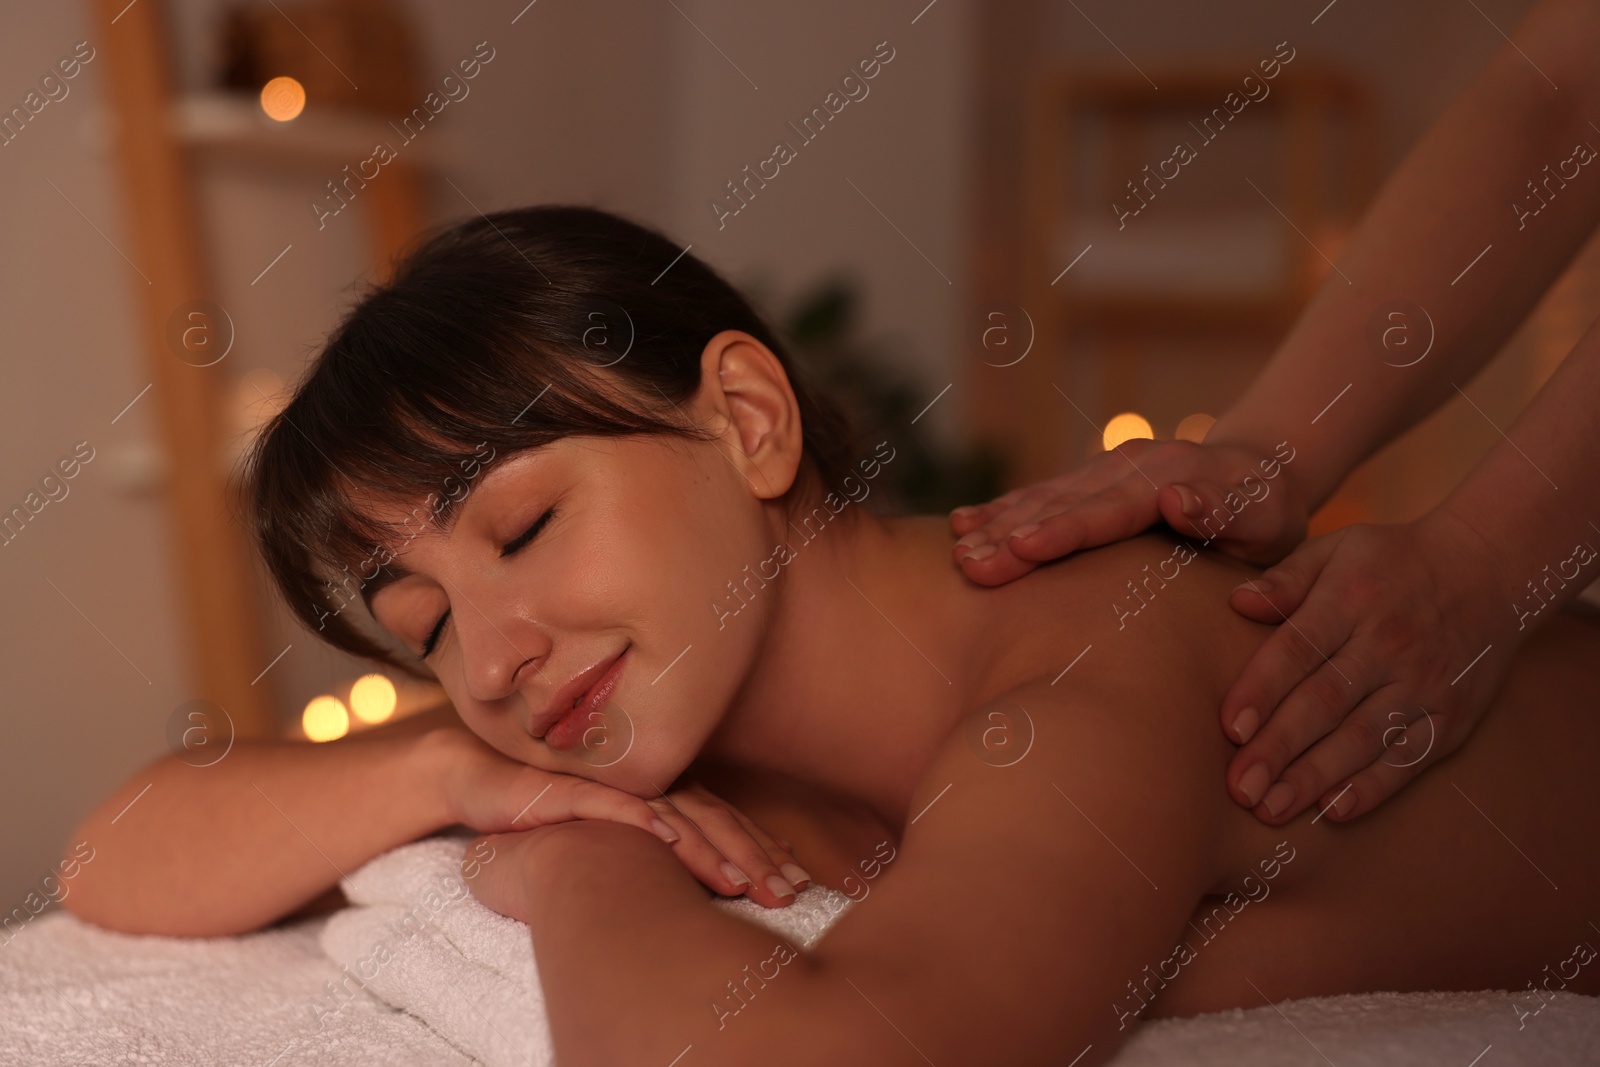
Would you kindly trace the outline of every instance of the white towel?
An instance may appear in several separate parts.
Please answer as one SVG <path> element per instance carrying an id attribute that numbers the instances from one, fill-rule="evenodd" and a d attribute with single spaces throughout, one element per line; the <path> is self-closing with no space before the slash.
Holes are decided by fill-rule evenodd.
<path id="1" fill-rule="evenodd" d="M 352 906 L 332 915 L 321 932 L 322 949 L 349 976 L 344 987 L 353 994 L 362 990 L 423 1020 L 459 1050 L 490 1067 L 545 1067 L 553 1062 L 552 1043 L 527 925 L 493 912 L 472 896 L 459 871 L 466 845 L 476 834 L 453 833 L 427 838 L 376 857 L 340 883 Z M 780 933 L 804 951 L 854 902 L 836 890 L 812 884 L 785 908 L 767 909 L 745 898 L 717 898 L 716 906 Z M 326 1010 L 337 1012 L 342 994 L 327 998 Z"/>
<path id="2" fill-rule="evenodd" d="M 553 1062 L 550 1036 L 527 926 L 491 911 L 471 896 L 458 871 L 470 833 L 427 838 L 374 859 L 341 884 L 354 905 L 330 917 L 320 941 L 329 957 L 365 982 L 365 991 L 419 1018 L 461 1051 L 489 1067 L 546 1067 Z M 1521 1021 L 1513 1005 L 1528 1005 L 1531 997 L 1504 992 L 1373 994 L 1313 998 L 1140 1025 L 1113 1062 L 1114 1067 L 1327 1067 L 1395 1067 L 1412 1064 L 1493 1067 L 1558 1067 L 1600 1064 L 1600 998 L 1557 992 L 1537 1015 Z M 780 933 L 805 950 L 854 902 L 833 889 L 812 885 L 788 908 L 766 909 L 743 898 L 716 900 L 717 906 Z M 1084 1050 L 1063 1048 L 1061 1062 L 1067 1063 Z"/>
<path id="3" fill-rule="evenodd" d="M 312 1010 L 339 972 L 317 945 L 320 917 L 238 937 L 193 938 L 129 935 L 101 929 L 59 909 L 38 916 L 0 948 L 0 1065 L 8 1067 L 83 1067 L 122 1064 L 160 1064 L 172 1067 L 214 1067 L 219 1064 L 282 1067 L 469 1067 L 470 1062 L 419 1020 L 365 995 L 323 1028 Z"/>

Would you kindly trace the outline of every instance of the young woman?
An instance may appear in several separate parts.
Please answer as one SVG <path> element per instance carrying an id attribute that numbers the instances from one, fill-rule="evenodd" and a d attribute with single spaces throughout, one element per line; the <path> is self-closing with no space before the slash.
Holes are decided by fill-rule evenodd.
<path id="1" fill-rule="evenodd" d="M 548 207 L 502 213 L 445 231 L 354 309 L 255 450 L 250 481 L 258 536 L 272 573 L 300 618 L 338 646 L 433 673 L 460 721 L 322 746 L 250 745 L 209 769 L 165 764 L 129 783 L 80 834 L 154 778 L 157 784 L 106 844 L 70 899 L 79 914 L 125 928 L 204 934 L 249 928 L 289 913 L 374 852 L 455 821 L 486 831 L 463 869 L 480 900 L 529 924 L 561 1064 L 1100 1063 L 1141 1019 L 1358 990 L 1507 989 L 1507 1013 L 1532 1014 L 1549 989 L 1600 992 L 1588 907 L 1598 889 L 1600 721 L 1581 706 L 1600 684 L 1600 624 L 1566 617 L 1527 645 L 1489 719 L 1461 749 L 1380 811 L 1346 826 L 1308 812 L 1284 827 L 1265 826 L 1227 796 L 1220 773 L 1234 750 L 1214 724 L 1219 696 L 1271 630 L 1227 608 L 1228 590 L 1259 571 L 1156 532 L 1059 561 L 999 589 L 976 587 L 958 571 L 942 517 L 881 517 L 863 507 L 884 464 L 894 463 L 891 426 L 856 443 L 752 310 L 713 272 L 657 234 L 593 209 Z M 811 877 L 862 898 L 808 954 L 710 905 L 705 886 L 779 905 Z M 1367 740 L 1395 762 L 1422 758 L 1426 710 L 1397 708 L 1393 731 Z M 1472 566 L 1475 543 L 1443 525 L 1439 534 Z M 1298 455 L 1288 440 L 1260 476 L 1269 481 Z"/>

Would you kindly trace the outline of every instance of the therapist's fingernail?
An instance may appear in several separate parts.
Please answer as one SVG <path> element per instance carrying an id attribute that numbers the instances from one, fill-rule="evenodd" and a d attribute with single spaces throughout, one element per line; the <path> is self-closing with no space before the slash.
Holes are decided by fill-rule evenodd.
<path id="1" fill-rule="evenodd" d="M 785 878 L 794 886 L 798 886 L 811 880 L 810 875 L 796 864 L 790 863 L 783 863 L 779 868 Z"/>
<path id="2" fill-rule="evenodd" d="M 950 513 L 951 516 L 964 518 L 977 513 L 978 509 L 973 506 L 961 506 L 953 509 Z"/>
<path id="3" fill-rule="evenodd" d="M 652 820 L 651 828 L 653 833 L 667 843 L 672 843 L 678 841 L 680 835 L 668 824 L 663 820 L 657 818 Z"/>
<path id="4" fill-rule="evenodd" d="M 1272 581 L 1264 576 L 1252 579 L 1248 579 L 1234 588 L 1233 593 L 1242 590 L 1249 590 L 1264 595 L 1270 592 L 1272 588 Z"/>
<path id="5" fill-rule="evenodd" d="M 1239 791 L 1244 794 L 1252 806 L 1260 802 L 1262 794 L 1266 789 L 1270 781 L 1270 775 L 1265 765 L 1258 763 L 1249 768 L 1240 778 L 1238 784 Z"/>
<path id="6" fill-rule="evenodd" d="M 964 558 L 979 561 L 988 558 L 996 553 L 996 546 L 992 544 L 985 544 L 977 547 L 968 552 Z"/>
<path id="7" fill-rule="evenodd" d="M 792 885 L 777 875 L 771 875 L 766 880 L 766 887 L 776 896 L 782 897 L 795 895 L 796 891 Z"/>
<path id="8" fill-rule="evenodd" d="M 1235 718 L 1233 727 L 1238 743 L 1244 744 L 1253 736 L 1260 723 L 1259 713 L 1252 707 L 1247 707 L 1238 713 Z"/>
<path id="9" fill-rule="evenodd" d="M 1271 816 L 1276 816 L 1287 808 L 1294 798 L 1294 790 L 1292 786 L 1285 782 L 1280 781 L 1271 787 L 1261 802 Z"/>
<path id="10" fill-rule="evenodd" d="M 1191 518 L 1199 515 L 1202 509 L 1200 500 L 1196 494 L 1185 485 L 1173 485 L 1180 498 L 1180 509 L 1184 515 Z"/>
<path id="11" fill-rule="evenodd" d="M 725 877 L 735 886 L 749 885 L 751 880 L 730 862 L 724 861 L 720 868 Z"/>
<path id="12" fill-rule="evenodd" d="M 1334 801 L 1330 811 L 1335 815 L 1341 817 L 1347 814 L 1354 808 L 1357 799 L 1351 788 L 1347 786 Z"/>
<path id="13" fill-rule="evenodd" d="M 1016 538 L 1026 538 L 1041 528 L 1039 523 L 1029 523 L 1018 527 L 1011 533 L 1011 537 Z"/>

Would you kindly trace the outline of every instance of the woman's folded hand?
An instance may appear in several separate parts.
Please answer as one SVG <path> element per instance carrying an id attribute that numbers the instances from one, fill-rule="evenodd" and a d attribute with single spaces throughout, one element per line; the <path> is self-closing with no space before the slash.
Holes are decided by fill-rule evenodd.
<path id="1" fill-rule="evenodd" d="M 1375 807 L 1462 742 L 1500 687 L 1523 632 L 1516 627 L 1507 586 L 1490 547 L 1470 526 L 1446 511 L 1437 510 L 1410 524 L 1349 526 L 1307 542 L 1278 565 L 1236 587 L 1230 600 L 1236 611 L 1261 622 L 1282 624 L 1251 659 L 1222 702 L 1223 731 L 1243 745 L 1226 772 L 1230 793 L 1268 824 L 1281 825 L 1315 803 L 1331 821 L 1353 818 Z"/>
<path id="2" fill-rule="evenodd" d="M 1007 493 L 984 505 L 955 509 L 950 517 L 952 531 L 960 538 L 953 551 L 967 577 L 986 585 L 1001 585 L 1056 557 L 1134 536 L 1163 520 L 1181 535 L 1195 537 L 1236 558 L 1258 564 L 1275 563 L 1306 536 L 1308 506 L 1288 471 L 1294 452 L 1269 453 L 1241 444 L 1135 439 L 1099 455 L 1072 471 Z"/>
<path id="3" fill-rule="evenodd" d="M 444 755 L 442 780 L 453 821 L 485 834 L 501 834 L 579 819 L 604 820 L 637 827 L 669 843 L 684 866 L 707 887 L 722 895 L 744 895 L 767 907 L 785 906 L 810 880 L 789 850 L 731 806 L 697 784 L 685 783 L 650 801 L 589 778 L 544 770 L 508 758 L 462 727 L 445 727 L 433 732 Z"/>

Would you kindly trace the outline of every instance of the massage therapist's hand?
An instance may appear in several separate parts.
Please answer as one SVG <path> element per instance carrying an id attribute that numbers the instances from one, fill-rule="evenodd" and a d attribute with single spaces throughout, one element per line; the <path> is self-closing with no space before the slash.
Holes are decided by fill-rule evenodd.
<path id="1" fill-rule="evenodd" d="M 1288 471 L 1295 453 L 1284 443 L 1274 454 L 1234 443 L 1133 440 L 1095 457 L 1073 471 L 1007 493 L 984 505 L 954 509 L 950 516 L 951 529 L 959 538 L 953 552 L 967 577 L 984 585 L 999 585 L 1025 574 L 1039 563 L 1135 535 L 1164 520 L 1181 535 L 1195 537 L 1238 559 L 1262 565 L 1278 561 L 1306 536 L 1308 505 Z"/>
<path id="2" fill-rule="evenodd" d="M 694 783 L 682 783 L 662 796 L 647 800 L 599 782 L 574 775 L 547 771 L 508 758 L 464 728 L 450 727 L 434 732 L 445 753 L 444 785 L 453 821 L 485 834 L 513 832 L 580 819 L 604 820 L 637 827 L 669 843 L 684 866 L 711 890 L 724 895 L 745 895 L 767 907 L 785 906 L 810 879 L 789 850 L 731 806 Z"/>
<path id="3" fill-rule="evenodd" d="M 1313 804 L 1331 820 L 1346 820 L 1372 810 L 1426 768 L 1459 746 L 1499 688 L 1521 636 L 1509 622 L 1511 600 L 1490 547 L 1465 521 L 1438 509 L 1411 524 L 1349 526 L 1307 542 L 1276 566 L 1236 587 L 1229 598 L 1235 610 L 1258 621 L 1282 624 L 1254 654 L 1222 702 L 1221 719 L 1225 734 L 1244 745 L 1226 770 L 1229 792 L 1267 824 L 1281 825 Z"/>

